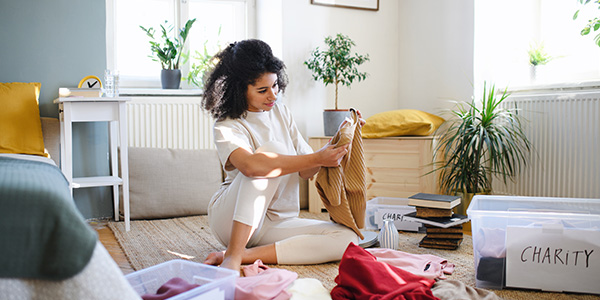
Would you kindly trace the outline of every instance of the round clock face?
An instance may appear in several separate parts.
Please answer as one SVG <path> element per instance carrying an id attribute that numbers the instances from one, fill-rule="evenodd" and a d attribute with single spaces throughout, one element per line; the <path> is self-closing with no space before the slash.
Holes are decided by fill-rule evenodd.
<path id="1" fill-rule="evenodd" d="M 102 85 L 100 79 L 97 77 L 92 75 L 86 77 L 81 80 L 78 86 L 78 88 L 101 88 Z"/>

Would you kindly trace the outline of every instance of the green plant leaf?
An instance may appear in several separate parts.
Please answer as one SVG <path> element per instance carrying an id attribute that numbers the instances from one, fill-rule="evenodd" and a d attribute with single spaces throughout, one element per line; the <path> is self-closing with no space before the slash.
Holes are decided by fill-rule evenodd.
<path id="1" fill-rule="evenodd" d="M 327 36 L 324 40 L 329 49 L 321 50 L 317 46 L 310 54 L 310 58 L 303 63 L 312 72 L 312 76 L 315 81 L 322 81 L 325 85 L 334 84 L 336 89 L 335 98 L 335 109 L 338 109 L 338 84 L 345 86 L 350 87 L 354 81 L 361 81 L 367 78 L 368 74 L 363 72 L 359 72 L 357 66 L 369 60 L 368 55 L 351 54 L 351 47 L 356 44 L 348 37 L 339 33 L 335 37 Z"/>
<path id="2" fill-rule="evenodd" d="M 491 176 L 495 175 L 502 179 L 505 183 L 512 178 L 528 163 L 528 159 L 531 149 L 531 144 L 523 132 L 521 123 L 515 110 L 504 108 L 500 104 L 509 97 L 506 89 L 500 94 L 496 94 L 496 89 L 494 85 L 489 86 L 484 82 L 483 95 L 479 103 L 473 99 L 469 102 L 459 102 L 450 112 L 450 116 L 434 134 L 440 138 L 434 152 L 434 170 L 429 173 L 440 172 L 441 186 L 444 193 L 452 194 L 458 192 L 474 192 L 491 189 Z M 482 104 L 479 109 L 478 103 Z"/>

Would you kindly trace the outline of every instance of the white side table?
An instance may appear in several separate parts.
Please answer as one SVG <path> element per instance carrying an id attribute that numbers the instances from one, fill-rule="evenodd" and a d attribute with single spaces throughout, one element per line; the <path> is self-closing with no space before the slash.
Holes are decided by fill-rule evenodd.
<path id="1" fill-rule="evenodd" d="M 69 183 L 71 194 L 74 188 L 80 188 L 106 186 L 113 186 L 115 220 L 119 221 L 119 185 L 123 186 L 123 197 L 124 217 L 126 232 L 130 230 L 129 191 L 128 158 L 127 125 L 127 111 L 126 102 L 131 98 L 115 97 L 60 97 L 53 102 L 59 104 L 61 151 L 61 169 Z M 73 178 L 72 145 L 72 122 L 99 122 L 101 121 L 110 122 L 109 143 L 111 167 L 111 176 L 98 176 Z M 120 158 L 121 177 L 119 177 L 118 150 L 120 144 Z"/>

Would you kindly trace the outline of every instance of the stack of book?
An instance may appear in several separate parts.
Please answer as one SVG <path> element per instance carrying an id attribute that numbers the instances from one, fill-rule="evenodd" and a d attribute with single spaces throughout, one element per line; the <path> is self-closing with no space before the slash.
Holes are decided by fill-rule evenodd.
<path id="1" fill-rule="evenodd" d="M 426 234 L 419 244 L 420 247 L 429 248 L 453 250 L 457 249 L 461 244 L 463 237 L 463 223 L 470 221 L 466 216 L 453 213 L 453 208 L 459 205 L 461 201 L 461 197 L 433 194 L 419 193 L 409 197 L 408 205 L 414 206 L 417 211 L 404 216 L 404 220 L 408 220 L 421 223 L 425 226 Z"/>

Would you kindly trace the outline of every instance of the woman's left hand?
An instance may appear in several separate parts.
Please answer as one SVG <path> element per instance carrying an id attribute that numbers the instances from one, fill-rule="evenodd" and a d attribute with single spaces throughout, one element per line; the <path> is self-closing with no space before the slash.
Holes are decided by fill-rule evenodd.
<path id="1" fill-rule="evenodd" d="M 361 127 L 365 125 L 366 124 L 366 120 L 362 118 L 362 115 L 360 111 L 358 110 L 356 110 L 359 120 L 359 123 Z"/>

